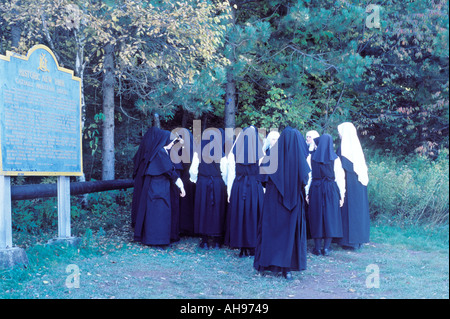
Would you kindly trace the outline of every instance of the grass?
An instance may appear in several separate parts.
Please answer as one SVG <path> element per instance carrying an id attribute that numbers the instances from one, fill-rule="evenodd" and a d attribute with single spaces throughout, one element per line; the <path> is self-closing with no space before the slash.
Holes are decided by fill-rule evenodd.
<path id="1" fill-rule="evenodd" d="M 294 281 L 289 281 L 271 274 L 262 276 L 253 269 L 253 257 L 238 258 L 238 251 L 226 248 L 205 251 L 198 248 L 198 238 L 185 237 L 178 243 L 166 249 L 144 246 L 131 241 L 131 229 L 121 225 L 119 237 L 117 229 L 92 231 L 88 229 L 82 236 L 82 244 L 77 248 L 62 245 L 51 246 L 40 243 L 26 247 L 29 263 L 27 267 L 0 270 L 0 299 L 139 299 L 143 298 L 160 299 L 303 299 L 335 298 L 392 299 L 449 299 L 449 281 L 448 228 L 428 230 L 418 227 L 397 227 L 375 223 L 372 227 L 372 241 L 357 251 L 345 250 L 333 244 L 334 250 L 329 258 L 308 254 L 308 269 L 302 272 L 294 272 Z M 366 288 L 366 280 L 370 273 L 366 271 L 369 264 L 378 266 L 380 283 L 379 288 Z M 76 265 L 80 272 L 80 288 L 68 288 L 66 281 L 71 272 L 66 268 L 70 265 Z"/>

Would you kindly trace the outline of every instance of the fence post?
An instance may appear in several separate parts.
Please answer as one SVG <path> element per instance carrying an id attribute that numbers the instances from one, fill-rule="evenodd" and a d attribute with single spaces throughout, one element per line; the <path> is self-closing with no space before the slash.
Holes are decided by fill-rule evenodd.
<path id="1" fill-rule="evenodd" d="M 28 259 L 24 249 L 12 246 L 12 225 L 11 202 L 11 180 L 9 176 L 0 175 L 0 268 L 9 268 L 14 266 L 17 264 L 28 264 Z"/>

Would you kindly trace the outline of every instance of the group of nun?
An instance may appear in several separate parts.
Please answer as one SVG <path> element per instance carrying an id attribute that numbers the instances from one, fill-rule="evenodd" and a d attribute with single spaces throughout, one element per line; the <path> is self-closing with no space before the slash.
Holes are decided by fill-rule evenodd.
<path id="1" fill-rule="evenodd" d="M 308 131 L 305 139 L 297 129 L 288 126 L 280 133 L 272 130 L 263 141 L 256 128 L 251 126 L 242 131 L 230 142 L 222 129 L 213 130 L 206 139 L 201 138 L 201 147 L 194 148 L 194 139 L 188 130 L 180 131 L 181 136 L 174 138 L 169 131 L 151 127 L 143 137 L 134 159 L 134 189 L 132 205 L 131 220 L 134 231 L 134 240 L 146 245 L 165 246 L 179 240 L 181 235 L 198 236 L 200 249 L 218 249 L 224 245 L 240 251 L 239 257 L 254 256 L 253 267 L 263 274 L 268 271 L 280 274 L 287 279 L 292 279 L 292 271 L 306 270 L 307 256 L 307 239 L 314 240 L 313 254 L 328 256 L 330 251 L 332 241 L 346 248 L 356 249 L 369 241 L 370 220 L 367 192 L 368 175 L 364 156 L 355 126 L 348 121 L 337 126 L 341 141 L 340 146 L 335 153 L 331 135 Z M 188 159 L 180 162 L 174 161 L 171 151 L 177 143 L 176 154 L 180 155 L 186 147 L 190 148 Z"/>

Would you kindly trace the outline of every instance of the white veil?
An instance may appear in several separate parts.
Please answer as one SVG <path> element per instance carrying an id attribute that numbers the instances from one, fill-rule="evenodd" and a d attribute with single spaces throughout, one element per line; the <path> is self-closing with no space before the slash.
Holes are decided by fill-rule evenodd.
<path id="1" fill-rule="evenodd" d="M 348 159 L 349 161 L 353 163 L 354 170 L 358 177 L 358 179 L 363 185 L 367 186 L 368 182 L 368 170 L 365 159 L 363 151 L 359 140 L 357 134 L 356 128 L 351 122 L 345 122 L 337 126 L 339 133 L 341 137 L 341 155 Z"/>

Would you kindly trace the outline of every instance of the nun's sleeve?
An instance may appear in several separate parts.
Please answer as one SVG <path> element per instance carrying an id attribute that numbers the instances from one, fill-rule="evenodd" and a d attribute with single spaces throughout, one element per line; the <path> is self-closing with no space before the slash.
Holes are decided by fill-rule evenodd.
<path id="1" fill-rule="evenodd" d="M 306 185 L 305 186 L 305 192 L 306 196 L 308 196 L 310 187 L 312 180 L 312 172 L 311 170 L 308 174 L 308 181 Z M 311 168 L 311 154 L 309 154 L 306 160 L 310 168 Z"/>
<path id="2" fill-rule="evenodd" d="M 177 178 L 177 180 L 175 182 L 176 186 L 181 190 L 185 189 L 184 188 L 184 185 L 182 180 L 180 179 L 182 178 Z"/>
<path id="3" fill-rule="evenodd" d="M 344 199 L 346 190 L 345 179 L 345 172 L 342 166 L 342 164 L 340 158 L 338 157 L 334 162 L 334 166 L 335 180 L 338 186 L 340 193 L 341 199 Z"/>
<path id="4" fill-rule="evenodd" d="M 231 193 L 231 189 L 235 178 L 235 158 L 233 152 L 230 152 L 227 159 L 227 183 L 226 181 L 227 189 L 227 194 L 229 197 Z"/>
<path id="5" fill-rule="evenodd" d="M 189 171 L 190 177 L 190 181 L 194 183 L 196 183 L 198 176 L 199 157 L 197 152 L 195 152 L 194 151 L 193 158 Z"/>
<path id="6" fill-rule="evenodd" d="M 228 173 L 228 169 L 227 156 L 226 158 L 225 156 L 221 158 L 220 163 L 220 169 L 222 178 L 225 184 L 226 186 L 228 181 L 227 179 Z"/>

